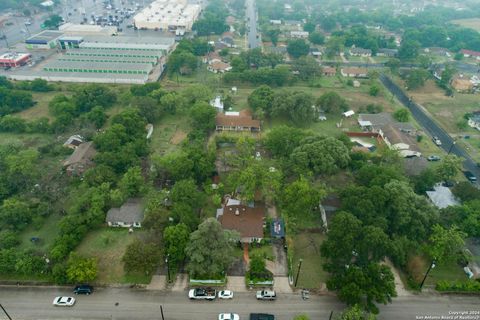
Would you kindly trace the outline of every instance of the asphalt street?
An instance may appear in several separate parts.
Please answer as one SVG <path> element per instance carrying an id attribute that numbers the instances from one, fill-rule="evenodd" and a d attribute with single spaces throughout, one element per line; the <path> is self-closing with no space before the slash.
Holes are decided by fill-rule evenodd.
<path id="1" fill-rule="evenodd" d="M 455 144 L 453 138 L 442 128 L 428 115 L 424 111 L 422 108 L 413 101 L 395 84 L 385 75 L 381 75 L 380 79 L 387 89 L 406 107 L 410 110 L 413 116 L 430 136 L 436 136 L 441 140 L 442 144 L 440 147 L 446 151 L 456 155 L 464 159 L 463 164 L 465 168 L 473 173 L 476 177 L 480 178 L 480 169 L 464 149 Z"/>
<path id="2" fill-rule="evenodd" d="M 257 13 L 256 9 L 255 0 L 246 0 L 246 12 L 247 34 L 248 48 L 253 49 L 261 46 L 260 34 L 258 33 L 257 26 Z"/>
<path id="3" fill-rule="evenodd" d="M 92 296 L 76 296 L 78 302 L 72 307 L 55 307 L 51 304 L 55 296 L 62 295 L 71 295 L 71 291 L 66 289 L 46 288 L 32 288 L 0 287 L 0 302 L 14 320 L 35 320 L 84 319 L 95 320 L 114 319 L 118 320 L 153 319 L 161 319 L 160 306 L 163 308 L 164 320 L 198 320 L 217 319 L 219 313 L 228 312 L 238 313 L 241 319 L 248 319 L 248 314 L 260 312 L 274 314 L 277 320 L 290 320 L 296 315 L 302 313 L 308 314 L 312 320 L 328 319 L 331 311 L 337 314 L 345 307 L 338 301 L 336 297 L 311 295 L 309 300 L 302 300 L 299 293 L 278 295 L 278 301 L 257 301 L 253 293 L 236 293 L 233 300 L 215 301 L 189 301 L 186 292 L 171 292 L 108 288 L 96 290 Z M 392 304 L 380 306 L 380 319 L 411 320 L 415 319 L 419 316 L 447 316 L 453 312 L 480 312 L 480 298 L 472 296 L 454 296 L 420 295 L 395 298 Z M 0 309 L 0 319 L 7 319 Z M 480 319 L 480 315 L 470 319 Z"/>

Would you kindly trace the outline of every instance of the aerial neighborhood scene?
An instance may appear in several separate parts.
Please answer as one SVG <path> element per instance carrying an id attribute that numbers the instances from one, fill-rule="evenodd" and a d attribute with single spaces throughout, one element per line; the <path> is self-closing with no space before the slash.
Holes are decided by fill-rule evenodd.
<path id="1" fill-rule="evenodd" d="M 480 49 L 480 0 L 0 0 L 0 320 L 148 319 L 175 320 L 355 320 L 480 319 Z"/>

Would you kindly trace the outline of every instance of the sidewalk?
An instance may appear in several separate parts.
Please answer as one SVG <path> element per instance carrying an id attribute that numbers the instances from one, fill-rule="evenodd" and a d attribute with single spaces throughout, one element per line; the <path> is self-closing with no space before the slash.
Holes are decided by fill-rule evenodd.
<path id="1" fill-rule="evenodd" d="M 164 275 L 154 275 L 151 280 L 151 282 L 147 285 L 146 289 L 149 290 L 162 290 L 166 289 L 166 276 Z"/>
<path id="2" fill-rule="evenodd" d="M 176 280 L 172 288 L 172 291 L 177 292 L 181 292 L 185 291 L 188 287 L 188 275 L 184 273 L 178 273 L 177 276 Z"/>

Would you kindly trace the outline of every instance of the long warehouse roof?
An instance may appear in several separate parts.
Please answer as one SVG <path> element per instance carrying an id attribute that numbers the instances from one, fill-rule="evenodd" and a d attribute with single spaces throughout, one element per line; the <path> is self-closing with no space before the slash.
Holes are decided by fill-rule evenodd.
<path id="1" fill-rule="evenodd" d="M 84 42 L 96 42 L 103 43 L 126 44 L 134 44 L 157 45 L 173 45 L 175 42 L 175 37 L 166 37 L 162 36 L 156 37 L 151 36 L 149 37 L 144 37 L 116 36 L 103 36 L 91 35 L 83 36 Z"/>
<path id="2" fill-rule="evenodd" d="M 44 66 L 44 68 L 59 68 L 72 69 L 95 70 L 112 70 L 141 71 L 150 72 L 153 68 L 151 64 L 139 63 L 122 63 L 114 62 L 110 63 L 106 62 L 96 62 L 92 61 L 88 62 L 76 61 L 64 61 L 56 60 L 58 61 L 51 62 Z"/>
<path id="3" fill-rule="evenodd" d="M 125 55 L 150 56 L 155 56 L 159 57 L 163 56 L 163 52 L 160 50 L 145 51 L 143 50 L 136 50 L 132 49 L 128 50 L 103 49 L 68 49 L 65 54 L 68 55 L 94 55 L 92 56 L 99 55 L 97 56 L 104 55 L 118 55 L 116 54 Z"/>
<path id="4" fill-rule="evenodd" d="M 148 63 L 153 64 L 157 62 L 157 58 L 139 57 L 140 58 L 132 57 L 115 57 L 107 56 L 103 57 L 95 56 L 82 56 L 68 55 L 64 55 L 58 58 L 59 61 L 72 61 L 95 62 L 105 62 L 110 63 L 114 62 L 127 63 Z"/>

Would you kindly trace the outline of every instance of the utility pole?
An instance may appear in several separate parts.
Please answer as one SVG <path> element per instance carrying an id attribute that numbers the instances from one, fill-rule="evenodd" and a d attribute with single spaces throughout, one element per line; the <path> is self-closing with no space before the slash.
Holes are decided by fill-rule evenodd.
<path id="1" fill-rule="evenodd" d="M 303 260 L 304 259 L 299 259 L 298 270 L 297 268 L 297 273 L 294 285 L 295 288 L 297 285 L 300 272 Z"/>
<path id="2" fill-rule="evenodd" d="M 421 290 L 428 275 L 431 270 L 431 269 L 435 268 L 435 262 L 436 264 L 435 258 L 430 265 L 422 281 L 420 286 L 420 290 Z"/>
<path id="3" fill-rule="evenodd" d="M 0 304 L 0 307 L 3 311 L 9 320 L 13 320 L 12 319 L 3 306 Z"/>
<path id="4" fill-rule="evenodd" d="M 162 305 L 160 305 L 160 309 L 162 320 L 166 320 L 164 318 L 163 309 Z"/>

